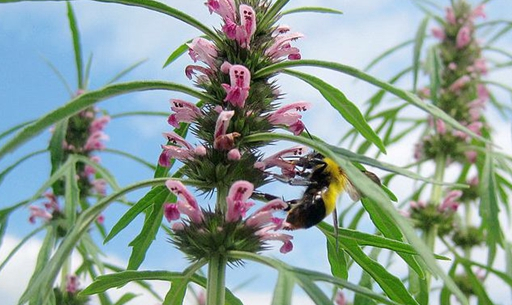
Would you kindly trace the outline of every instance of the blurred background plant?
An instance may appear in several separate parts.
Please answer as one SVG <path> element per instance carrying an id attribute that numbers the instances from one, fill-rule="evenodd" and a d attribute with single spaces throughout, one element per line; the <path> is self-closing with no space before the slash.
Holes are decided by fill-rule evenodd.
<path id="1" fill-rule="evenodd" d="M 448 303 L 452 293 L 463 303 L 474 293 L 483 304 L 492 302 L 482 285 L 483 280 L 496 275 L 509 286 L 512 282 L 505 268 L 492 268 L 507 247 L 498 218 L 498 201 L 508 210 L 509 158 L 490 143 L 490 131 L 480 111 L 488 98 L 506 115 L 507 108 L 483 87 L 482 75 L 493 71 L 482 59 L 482 47 L 476 41 L 474 20 L 485 15 L 481 6 L 458 2 L 438 16 L 430 1 L 417 1 L 417 6 L 441 25 L 432 32 L 441 43 L 429 49 L 423 62 L 428 18 L 421 23 L 415 39 L 391 51 L 413 44 L 413 65 L 388 83 L 340 62 L 300 59 L 306 56 L 289 42 L 304 36 L 276 23 L 280 17 L 305 12 L 327 13 L 328 18 L 341 18 L 338 10 L 309 6 L 280 12 L 288 1 L 207 1 L 208 10 L 221 16 L 222 26 L 213 21 L 214 30 L 172 6 L 152 1 L 112 1 L 154 11 L 179 19 L 203 33 L 201 38 L 188 37 L 173 44 L 177 47 L 163 64 L 170 67 L 184 60 L 186 76 L 194 78 L 198 90 L 177 82 L 155 81 L 110 82 L 96 90 L 87 90 L 90 60 L 84 69 L 78 26 L 69 3 L 67 14 L 73 38 L 78 87 L 70 102 L 32 122 L 16 126 L 1 135 L 8 138 L 0 150 L 2 157 L 53 125 L 52 139 L 47 150 L 50 154 L 50 177 L 30 198 L 1 211 L 2 233 L 6 232 L 8 222 L 19 208 L 31 206 L 32 217 L 41 216 L 48 231 L 35 271 L 20 301 L 66 304 L 97 293 L 100 304 L 111 304 L 112 288 L 136 281 L 163 304 L 181 304 L 191 283 L 205 287 L 207 304 L 237 304 L 241 302 L 226 273 L 230 261 L 236 270 L 241 262 L 267 265 L 278 273 L 272 302 L 290 303 L 298 285 L 315 304 L 374 303 L 429 304 L 433 302 L 430 287 L 443 287 L 439 302 Z M 278 159 L 265 144 L 291 147 L 278 139 L 304 144 L 337 162 L 354 185 L 366 195 L 359 204 L 343 205 L 339 221 L 342 226 L 334 235 L 331 225 L 322 222 L 316 229 L 266 234 L 281 227 L 281 221 L 270 217 L 270 208 L 283 209 L 284 202 L 257 203 L 259 210 L 245 218 L 245 212 L 255 202 L 249 198 L 254 187 L 291 200 L 300 196 L 303 187 L 290 186 L 292 194 L 286 194 L 271 173 L 261 171 L 279 164 L 284 170 L 294 162 L 283 153 Z M 118 101 L 133 92 L 150 90 L 173 90 L 169 124 L 177 129 L 164 135 L 168 141 L 159 157 L 155 154 L 148 163 L 136 155 L 128 130 L 118 136 L 123 151 L 104 148 L 103 128 L 109 119 L 145 116 L 165 123 L 168 112 L 152 111 L 126 111 L 125 104 L 112 106 L 112 114 L 96 118 L 98 101 Z M 365 138 L 355 152 L 327 144 L 316 137 L 316 127 L 326 119 L 306 120 L 313 110 L 301 117 L 298 111 L 310 109 L 307 102 L 279 104 L 285 93 L 277 86 L 279 71 L 307 83 L 329 102 L 337 118 L 355 127 L 348 135 L 353 145 Z M 304 66 L 323 68 L 360 79 L 381 89 L 371 100 L 365 115 L 339 90 L 319 77 L 289 69 Z M 377 158 L 419 126 L 426 126 L 415 154 L 419 159 L 413 166 L 435 160 L 436 173 L 413 171 L 369 157 L 375 152 Z M 313 238 L 327 242 L 327 256 L 313 256 L 313 248 L 296 246 L 289 255 L 307 256 L 307 264 L 294 267 L 284 255 L 275 260 L 261 251 L 271 239 L 282 241 L 281 253 L 292 251 L 291 238 L 302 239 L 313 231 L 324 233 Z M 138 235 L 130 242 L 131 252 L 125 267 L 117 267 L 98 251 L 102 242 L 124 247 L 140 226 Z M 414 202 L 405 211 L 411 223 L 401 216 L 388 198 L 397 201 L 394 191 L 404 195 L 403 186 L 392 187 L 398 176 L 417 180 L 414 193 L 400 203 Z M 184 257 L 163 242 L 167 237 L 192 261 L 169 271 L 168 265 L 156 267 L 148 258 L 155 247 L 173 261 Z M 119 189 L 115 179 L 124 180 L 119 168 L 127 166 L 121 157 L 128 157 L 147 169 L 135 169 L 135 182 Z M 384 170 L 382 177 L 387 188 L 382 189 L 361 174 L 362 164 Z M 412 70 L 412 90 L 431 104 L 391 84 Z M 109 173 L 90 153 L 100 150 L 115 156 Z M 507 35 L 511 23 L 490 21 L 480 27 L 498 26 L 491 43 Z M 456 162 L 464 163 L 460 176 L 446 184 L 445 167 Z M 487 240 L 487 261 L 473 261 L 471 248 Z M 172 283 L 158 295 L 147 283 L 157 280 Z M 480 197 L 481 224 L 471 225 L 477 217 L 469 207 Z M 433 253 L 440 253 L 452 259 L 443 272 Z M 88 287 L 78 298 L 75 274 L 81 277 Z M 410 118 L 400 112 L 412 104 L 421 118 Z M 24 156 L 2 171 L 2 178 L 28 158 Z M 130 292 L 120 296 L 117 304 L 126 303 L 137 296 Z M 310 266 L 311 257 L 325 261 L 323 270 Z M 192 65 L 182 57 L 188 51 L 191 58 L 207 65 Z M 251 227 L 258 215 L 264 215 L 267 222 Z M 73 251 L 83 256 L 76 265 L 71 259 Z M 483 46 L 484 49 L 507 55 L 506 50 Z M 434 247 L 437 234 L 442 234 L 442 246 Z M 430 83 L 428 90 L 418 90 L 420 82 Z M 298 137 L 306 125 L 312 135 Z M 60 290 L 52 288 L 60 271 Z M 33 204 L 44 195 L 49 204 Z M 123 71 L 114 81 L 136 67 L 138 63 Z M 396 96 L 384 105 L 386 93 Z M 465 203 L 464 217 L 459 217 L 461 203 Z M 423 231 L 421 241 L 412 225 Z M 431 284 L 431 272 L 441 279 Z M 396 260 L 394 254 L 384 258 L 383 253 L 398 254 L 402 260 Z M 189 193 L 195 186 L 203 196 Z M 431 77 L 423 78 L 419 72 L 424 69 Z M 175 223 L 181 213 L 189 218 Z M 128 207 L 117 210 L 114 201 Z M 93 224 L 100 234 L 91 236 Z M 370 66 L 390 55 L 388 51 Z M 20 245 L 37 233 L 29 233 Z M 185 141 L 188 130 L 195 136 Z M 278 128 L 295 134 L 274 132 Z M 203 231 L 211 232 L 211 243 Z M 144 264 L 150 271 L 138 270 Z M 182 180 L 167 180 L 171 175 Z M 276 211 L 281 219 L 287 214 Z M 193 97 L 200 102 L 187 103 Z M 107 221 L 107 235 L 102 222 Z M 166 219 L 173 222 L 171 230 Z"/>

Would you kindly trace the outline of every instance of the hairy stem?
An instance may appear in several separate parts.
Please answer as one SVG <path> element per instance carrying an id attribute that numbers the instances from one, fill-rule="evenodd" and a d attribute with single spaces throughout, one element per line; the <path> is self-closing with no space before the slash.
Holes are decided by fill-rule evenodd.
<path id="1" fill-rule="evenodd" d="M 212 257 L 209 263 L 208 269 L 207 290 L 207 305 L 225 305 L 225 280 L 226 268 L 227 262 L 226 257 L 219 255 Z"/>

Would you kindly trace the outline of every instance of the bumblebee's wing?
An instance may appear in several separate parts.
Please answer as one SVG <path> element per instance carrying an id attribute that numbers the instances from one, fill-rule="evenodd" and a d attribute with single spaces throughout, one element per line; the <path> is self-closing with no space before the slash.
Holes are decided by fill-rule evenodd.
<path id="1" fill-rule="evenodd" d="M 364 193 L 362 192 L 349 181 L 347 181 L 346 188 L 346 190 L 350 197 L 353 201 L 359 201 L 364 195 Z M 363 175 L 364 174 L 375 183 L 380 186 L 381 186 L 381 182 L 378 176 L 373 173 L 369 171 L 363 171 Z"/>

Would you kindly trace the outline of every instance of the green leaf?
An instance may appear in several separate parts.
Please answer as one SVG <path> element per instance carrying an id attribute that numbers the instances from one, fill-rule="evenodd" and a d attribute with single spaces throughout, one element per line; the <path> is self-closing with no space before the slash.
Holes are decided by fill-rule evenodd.
<path id="1" fill-rule="evenodd" d="M 175 201 L 176 197 L 168 191 L 166 186 L 160 186 L 154 189 L 160 188 L 160 194 L 153 197 L 150 203 L 149 211 L 146 213 L 146 217 L 141 231 L 137 237 L 128 245 L 132 247 L 132 252 L 129 259 L 127 269 L 136 270 L 143 262 L 147 251 L 155 238 L 163 218 L 163 204 L 168 201 Z"/>
<path id="2" fill-rule="evenodd" d="M 67 0 L 67 12 L 70 30 L 71 30 L 73 41 L 73 46 L 75 57 L 75 61 L 77 72 L 78 89 L 85 89 L 84 84 L 85 86 L 83 75 L 84 77 L 83 68 L 83 62 L 81 45 L 80 40 L 80 35 L 75 15 L 72 8 L 71 3 Z"/>
<path id="3" fill-rule="evenodd" d="M 267 11 L 266 15 L 264 15 L 260 22 L 258 26 L 262 28 L 265 28 L 270 27 L 270 23 L 272 23 L 276 17 L 281 11 L 284 6 L 290 1 L 288 0 L 276 0 L 272 5 Z"/>
<path id="4" fill-rule="evenodd" d="M 470 284 L 471 282 L 471 287 L 475 293 L 479 301 L 478 304 L 481 305 L 494 305 L 494 302 L 492 302 L 486 292 L 486 290 L 482 284 L 482 280 L 477 277 L 473 272 L 468 264 L 463 264 L 465 272 L 468 277 Z"/>
<path id="5" fill-rule="evenodd" d="M 94 0 L 100 2 L 114 3 L 121 4 L 131 6 L 140 7 L 162 13 L 177 19 L 183 22 L 192 26 L 207 35 L 210 39 L 214 40 L 216 44 L 222 44 L 222 41 L 220 37 L 206 25 L 202 23 L 190 16 L 181 11 L 171 7 L 163 3 L 151 0 Z"/>
<path id="6" fill-rule="evenodd" d="M 71 87 L 65 78 L 62 74 L 52 62 L 43 56 L 41 56 L 41 57 L 45 63 L 46 63 L 59 79 L 63 85 L 66 89 L 70 97 L 73 97 L 75 94 L 75 92 Z"/>
<path id="7" fill-rule="evenodd" d="M 499 244 L 503 246 L 503 237 L 500 224 L 499 215 L 499 209 L 497 196 L 494 163 L 494 156 L 491 150 L 488 150 L 485 156 L 485 161 L 482 174 L 482 179 L 480 183 L 480 199 L 479 214 L 482 219 L 482 224 L 487 230 L 487 236 L 486 240 L 489 250 L 489 254 L 488 261 L 490 267 L 496 254 L 496 245 Z"/>
<path id="8" fill-rule="evenodd" d="M 427 182 L 434 184 L 438 184 L 445 185 L 453 187 L 468 187 L 464 184 L 456 184 L 436 181 L 436 180 L 424 177 L 411 171 L 407 170 L 402 167 L 396 166 L 392 164 L 383 162 L 366 156 L 354 153 L 348 150 L 343 148 L 330 145 L 326 145 L 329 149 L 343 157 L 353 162 L 356 162 L 374 167 L 390 172 L 398 174 L 412 179 L 419 180 Z"/>
<path id="9" fill-rule="evenodd" d="M 149 162 L 135 155 L 128 153 L 124 151 L 108 148 L 106 148 L 101 152 L 106 153 L 104 152 L 109 153 L 125 157 L 143 165 L 148 168 L 152 171 L 156 170 L 156 166 Z"/>
<path id="10" fill-rule="evenodd" d="M 266 76 L 286 68 L 301 66 L 309 66 L 325 68 L 353 76 L 383 89 L 419 108 L 444 121 L 449 125 L 458 130 L 460 130 L 483 142 L 491 144 L 489 140 L 473 132 L 464 126 L 440 109 L 430 104 L 426 103 L 410 92 L 406 91 L 380 80 L 357 69 L 352 67 L 334 62 L 329 62 L 317 60 L 297 60 L 293 61 L 285 61 L 268 66 L 256 72 L 253 77 L 256 78 Z"/>
<path id="11" fill-rule="evenodd" d="M 361 267 L 376 281 L 383 290 L 392 300 L 405 304 L 418 304 L 414 298 L 409 293 L 401 280 L 390 273 L 381 265 L 367 256 L 354 241 L 344 239 L 340 239 L 340 244 L 354 260 Z"/>
<path id="12" fill-rule="evenodd" d="M 438 104 L 438 95 L 440 91 L 441 85 L 442 60 L 439 53 L 437 46 L 432 46 L 434 47 L 429 48 L 426 65 L 426 68 L 429 74 L 430 80 L 430 98 L 435 106 Z"/>
<path id="13" fill-rule="evenodd" d="M 0 271 L 2 270 L 12 257 L 16 254 L 18 250 L 20 250 L 23 245 L 34 236 L 45 228 L 46 227 L 42 226 L 34 230 L 25 236 L 11 251 L 5 258 L 3 262 L 0 265 Z"/>
<path id="14" fill-rule="evenodd" d="M 372 221 L 380 232 L 386 237 L 399 241 L 403 241 L 403 236 L 398 226 L 394 222 L 391 217 L 385 213 L 379 205 L 374 203 L 371 199 L 366 198 L 362 198 L 361 201 L 364 207 L 368 213 Z M 425 274 L 421 267 L 418 263 L 415 258 L 410 255 L 405 254 L 401 253 L 396 253 L 401 256 L 404 261 L 417 273 L 420 278 L 424 278 Z"/>
<path id="15" fill-rule="evenodd" d="M 342 92 L 318 78 L 301 72 L 289 70 L 284 70 L 283 72 L 290 75 L 295 76 L 311 85 L 321 93 L 326 99 L 343 117 L 351 125 L 364 137 L 369 141 L 373 143 L 384 153 L 386 152 L 384 145 L 379 137 L 368 124 L 356 105 L 349 101 Z"/>
<path id="16" fill-rule="evenodd" d="M 426 34 L 426 31 L 429 20 L 429 18 L 427 15 L 420 24 L 416 33 L 414 45 L 413 56 L 413 92 L 417 92 L 418 73 L 420 69 L 421 63 L 421 52 Z"/>
<path id="17" fill-rule="evenodd" d="M 124 229 L 140 214 L 150 207 L 155 202 L 159 200 L 158 198 L 167 198 L 170 192 L 165 186 L 158 186 L 153 188 L 125 213 L 118 221 L 113 227 L 104 241 L 105 244 L 114 238 L 114 237 Z"/>
<path id="18" fill-rule="evenodd" d="M 415 41 L 411 39 L 411 40 L 406 41 L 399 44 L 387 50 L 372 60 L 363 70 L 366 71 L 368 70 L 379 62 L 383 59 L 387 57 L 402 48 L 405 47 L 414 42 Z"/>
<path id="19" fill-rule="evenodd" d="M 188 43 L 189 43 L 193 40 L 190 40 L 185 43 L 181 45 L 173 52 L 171 54 L 168 58 L 164 64 L 162 68 L 164 68 L 171 64 L 173 62 L 184 54 L 189 48 L 187 44 Z"/>
<path id="20" fill-rule="evenodd" d="M 19 159 L 2 171 L 0 173 L 0 184 L 1 184 L 7 174 L 9 173 L 22 163 L 30 159 L 35 156 L 48 152 L 48 150 L 44 149 L 43 150 L 39 150 L 28 154 Z"/>
<path id="21" fill-rule="evenodd" d="M 125 293 L 127 294 L 123 294 L 116 303 L 113 304 L 115 305 L 123 305 L 129 302 L 138 296 L 137 294 L 131 293 Z"/>
<path id="22" fill-rule="evenodd" d="M 345 252 L 339 246 L 336 241 L 336 238 L 331 235 L 326 235 L 328 260 L 331 268 L 331 273 L 333 276 L 347 280 L 348 278 L 348 270 L 347 263 L 345 257 Z"/>
<path id="23" fill-rule="evenodd" d="M 111 84 L 115 82 L 135 69 L 148 60 L 146 59 L 142 59 L 131 65 L 117 74 L 109 81 L 105 84 Z"/>
<path id="24" fill-rule="evenodd" d="M 289 14 L 307 12 L 320 13 L 339 14 L 343 14 L 343 12 L 339 10 L 329 8 L 321 7 L 300 7 L 298 8 L 291 9 L 284 11 L 281 12 L 281 15 L 285 15 Z"/>
<path id="25" fill-rule="evenodd" d="M 65 175 L 64 192 L 64 197 L 65 201 L 64 204 L 64 208 L 65 220 L 68 228 L 70 228 L 75 224 L 78 208 L 80 201 L 80 197 L 78 185 L 76 166 L 69 166 L 67 170 Z"/>
<path id="26" fill-rule="evenodd" d="M 277 280 L 275 288 L 273 294 L 272 305 L 287 305 L 292 304 L 293 289 L 295 284 L 293 278 L 286 272 L 280 272 Z"/>
<path id="27" fill-rule="evenodd" d="M 137 81 L 133 82 L 115 84 L 106 86 L 96 91 L 90 91 L 74 98 L 69 103 L 58 108 L 44 115 L 34 122 L 30 124 L 17 133 L 14 137 L 0 148 L 0 158 L 45 130 L 52 125 L 77 113 L 103 100 L 119 95 L 133 92 L 151 90 L 169 90 L 182 92 L 201 99 L 209 99 L 209 97 L 191 88 L 178 84 L 160 81 Z"/>

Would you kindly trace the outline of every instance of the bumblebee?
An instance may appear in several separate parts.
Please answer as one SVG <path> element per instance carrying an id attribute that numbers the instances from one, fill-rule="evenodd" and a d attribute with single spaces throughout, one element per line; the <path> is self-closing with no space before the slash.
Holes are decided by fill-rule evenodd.
<path id="1" fill-rule="evenodd" d="M 290 161 L 296 168 L 293 178 L 277 175 L 273 176 L 278 180 L 293 185 L 306 185 L 302 198 L 286 201 L 289 205 L 287 219 L 286 217 L 287 227 L 285 228 L 292 230 L 304 228 L 309 228 L 319 223 L 326 217 L 335 211 L 337 200 L 340 194 L 346 191 L 352 200 L 356 201 L 360 199 L 362 194 L 349 180 L 342 168 L 338 166 L 336 162 L 329 158 L 325 158 L 321 153 L 313 152 L 295 161 Z M 362 172 L 375 183 L 381 185 L 380 179 L 374 173 L 363 170 Z M 337 216 L 334 214 L 334 222 L 336 228 L 337 226 Z M 267 199 L 278 198 L 275 196 L 267 195 Z"/>

